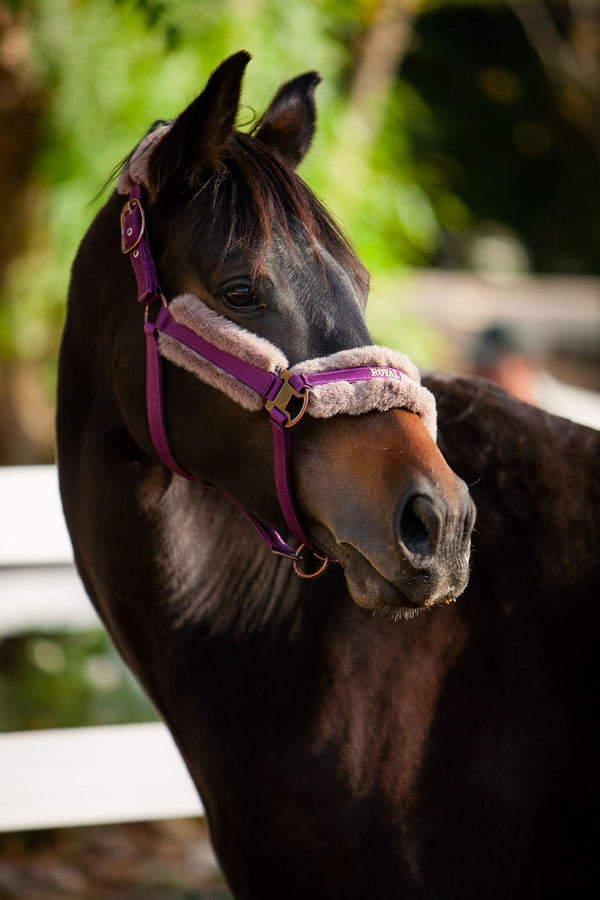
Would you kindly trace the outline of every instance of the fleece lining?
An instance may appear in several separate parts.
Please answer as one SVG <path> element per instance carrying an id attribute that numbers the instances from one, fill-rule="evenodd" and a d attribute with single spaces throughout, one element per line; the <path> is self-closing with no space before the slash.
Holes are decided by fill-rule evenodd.
<path id="1" fill-rule="evenodd" d="M 421 385 L 418 369 L 406 355 L 377 345 L 342 350 L 329 356 L 301 362 L 293 367 L 291 372 L 308 374 L 358 367 L 369 367 L 375 370 L 373 379 L 365 382 L 332 382 L 312 387 L 307 412 L 317 418 L 327 418 L 339 414 L 357 415 L 373 410 L 406 409 L 419 415 L 435 440 L 436 434 L 436 411 L 434 396 Z M 175 298 L 169 305 L 174 319 L 222 350 L 266 370 L 279 373 L 288 368 L 288 359 L 275 345 L 217 313 L 192 294 L 186 294 Z M 208 384 L 221 390 L 246 409 L 259 410 L 265 402 L 260 395 L 170 336 L 161 333 L 159 337 L 160 352 L 167 359 L 192 373 Z M 385 371 L 392 368 L 400 370 L 400 376 Z"/>

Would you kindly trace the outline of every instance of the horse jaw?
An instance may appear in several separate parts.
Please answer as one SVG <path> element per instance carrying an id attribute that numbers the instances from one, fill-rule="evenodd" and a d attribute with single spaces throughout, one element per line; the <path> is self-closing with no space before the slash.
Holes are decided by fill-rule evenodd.
<path id="1" fill-rule="evenodd" d="M 342 566 L 352 599 L 363 608 L 404 617 L 424 608 L 455 601 L 465 589 L 469 578 L 470 539 L 475 517 L 474 507 L 464 483 L 448 466 L 418 417 L 402 410 L 333 419 L 320 429 L 311 425 L 297 449 L 295 472 L 299 500 L 313 542 Z"/>
<path id="2" fill-rule="evenodd" d="M 394 618 L 410 618 L 422 610 L 436 605 L 453 603 L 463 592 L 467 585 L 469 574 L 469 552 L 464 550 L 446 564 L 432 566 L 425 560 L 422 567 L 402 564 L 394 566 L 392 558 L 394 554 L 391 550 L 387 561 L 369 557 L 369 547 L 365 547 L 363 551 L 346 543 L 338 544 L 338 559 L 344 571 L 348 588 L 353 600 L 363 608 L 381 612 Z"/>

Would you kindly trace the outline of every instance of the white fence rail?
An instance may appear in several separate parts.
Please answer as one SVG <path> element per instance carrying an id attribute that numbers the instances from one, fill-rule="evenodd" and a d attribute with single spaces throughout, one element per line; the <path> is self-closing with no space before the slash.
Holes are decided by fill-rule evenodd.
<path id="1" fill-rule="evenodd" d="M 0 733 L 0 831 L 4 831 L 199 816 L 203 810 L 190 777 L 166 728 L 160 723 Z M 2 638 L 32 629 L 51 630 L 75 630 L 101 626 L 74 569 L 71 548 L 60 504 L 56 469 L 51 466 L 0 468 L 0 655 Z"/>

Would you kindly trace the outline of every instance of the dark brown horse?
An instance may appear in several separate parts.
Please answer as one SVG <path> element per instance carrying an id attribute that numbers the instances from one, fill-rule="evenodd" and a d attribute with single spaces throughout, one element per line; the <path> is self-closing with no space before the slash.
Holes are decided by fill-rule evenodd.
<path id="1" fill-rule="evenodd" d="M 406 898 L 584 897 L 597 868 L 593 825 L 598 803 L 594 735 L 600 471 L 599 434 L 522 405 L 484 382 L 430 377 L 427 383 L 438 399 L 439 446 L 449 464 L 471 485 L 478 509 L 470 582 L 456 604 L 446 604 L 464 590 L 473 513 L 467 490 L 443 460 L 419 401 L 383 403 L 371 393 L 366 407 L 321 418 L 313 412 L 290 430 L 292 502 L 275 487 L 269 417 L 210 365 L 172 355 L 154 327 L 183 298 L 220 338 L 233 322 L 232 353 L 282 352 L 296 373 L 310 358 L 345 359 L 372 343 L 363 316 L 368 280 L 352 249 L 295 172 L 314 132 L 314 72 L 285 84 L 251 135 L 234 130 L 246 54 L 236 54 L 216 71 L 204 92 L 171 126 L 152 133 L 121 175 L 121 191 L 142 182 L 141 202 L 113 195 L 90 228 L 75 261 L 60 360 L 58 442 L 62 496 L 78 566 L 87 589 L 119 649 L 170 727 L 202 797 L 217 854 L 235 897 L 259 900 Z M 274 555 L 228 497 L 270 533 L 286 531 L 291 503 L 316 554 L 336 560 L 318 580 L 298 578 L 286 557 Z M 163 398 L 147 406 L 144 387 L 147 361 L 162 356 Z M 144 285 L 154 259 L 169 310 L 153 285 L 144 336 Z M 365 350 L 387 385 L 403 363 Z M 135 249 L 153 258 L 140 275 L 127 247 L 130 215 Z M 119 218 L 125 201 L 124 250 L 119 245 Z"/>

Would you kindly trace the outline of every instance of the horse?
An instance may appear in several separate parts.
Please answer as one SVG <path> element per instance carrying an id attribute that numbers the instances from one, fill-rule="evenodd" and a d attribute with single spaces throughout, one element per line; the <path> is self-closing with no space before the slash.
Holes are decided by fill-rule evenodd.
<path id="1" fill-rule="evenodd" d="M 419 373 L 406 357 L 373 344 L 364 317 L 369 277 L 338 225 L 295 172 L 315 134 L 317 73 L 309 72 L 283 84 L 252 129 L 240 132 L 235 125 L 248 53 L 239 52 L 218 66 L 200 95 L 174 121 L 157 123 L 127 159 L 115 190 L 86 233 L 75 258 L 59 359 L 57 441 L 61 495 L 79 574 L 117 649 L 169 727 L 202 799 L 215 852 L 231 891 L 238 900 L 508 898 L 584 896 L 598 864 L 592 824 L 598 801 L 593 721 L 600 464 L 598 433 L 526 406 L 482 380 Z"/>

